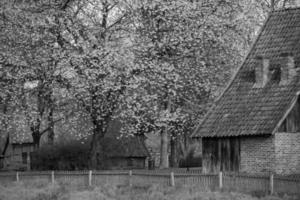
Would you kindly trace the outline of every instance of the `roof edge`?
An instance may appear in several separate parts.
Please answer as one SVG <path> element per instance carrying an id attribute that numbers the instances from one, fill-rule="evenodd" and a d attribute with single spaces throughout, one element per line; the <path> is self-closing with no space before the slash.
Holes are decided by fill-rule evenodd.
<path id="1" fill-rule="evenodd" d="M 1 156 L 4 156 L 6 153 L 6 151 L 8 147 L 10 140 L 9 141 L 9 137 L 8 134 L 5 142 L 5 145 L 1 154 Z"/>
<path id="2" fill-rule="evenodd" d="M 262 28 L 260 30 L 258 35 L 255 40 L 251 46 L 251 47 L 247 53 L 247 54 L 242 63 L 238 68 L 231 79 L 228 84 L 223 91 L 219 96 L 214 102 L 209 110 L 205 115 L 203 118 L 203 119 L 196 128 L 194 132 L 192 133 L 191 138 L 201 137 L 196 135 L 198 131 L 201 126 L 205 121 L 209 115 L 210 115 L 216 104 L 217 103 L 218 103 L 221 98 L 230 87 L 235 79 L 238 73 L 244 65 L 249 56 L 253 49 L 256 45 L 262 33 L 266 26 L 266 25 L 270 19 L 271 15 L 276 11 L 272 11 L 274 12 L 269 13 L 266 20 L 263 24 Z"/>
<path id="3" fill-rule="evenodd" d="M 19 142 L 21 143 L 17 142 L 12 142 L 11 145 L 34 145 L 34 142 Z"/>
<path id="4" fill-rule="evenodd" d="M 225 138 L 240 137 L 251 137 L 255 136 L 260 137 L 270 136 L 273 134 L 269 133 L 260 133 L 262 134 L 256 133 L 258 134 L 251 134 L 235 135 L 223 135 L 217 136 L 219 135 L 199 136 L 195 138 Z"/>
<path id="5" fill-rule="evenodd" d="M 295 96 L 291 101 L 291 102 L 287 107 L 285 110 L 286 110 L 284 114 L 277 123 L 272 132 L 272 134 L 276 134 L 274 133 L 277 132 L 280 126 L 283 122 L 294 107 L 297 102 L 297 100 L 299 97 L 300 92 L 297 92 Z"/>
<path id="6" fill-rule="evenodd" d="M 292 7 L 284 8 L 280 8 L 272 11 L 271 13 L 281 12 L 291 10 L 300 10 L 300 7 L 298 6 L 296 7 Z"/>

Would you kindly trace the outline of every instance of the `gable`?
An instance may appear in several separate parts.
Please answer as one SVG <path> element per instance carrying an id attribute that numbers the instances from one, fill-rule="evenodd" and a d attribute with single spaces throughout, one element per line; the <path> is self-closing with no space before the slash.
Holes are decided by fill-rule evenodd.
<path id="1" fill-rule="evenodd" d="M 300 88 L 300 78 L 298 69 L 300 66 L 300 8 L 295 9 L 291 9 L 276 11 L 269 16 L 250 52 L 234 78 L 225 91 L 208 113 L 203 121 L 195 131 L 193 137 L 215 137 L 271 134 L 287 111 Z M 262 87 L 255 87 L 255 81 L 253 81 L 253 71 L 259 64 L 257 58 L 260 56 L 270 59 L 270 70 L 271 76 L 267 83 Z M 278 69 L 281 65 L 281 56 L 285 54 L 292 55 L 294 60 L 295 75 L 291 81 L 286 84 L 280 84 L 278 78 L 279 74 Z"/>
<path id="2" fill-rule="evenodd" d="M 278 132 L 287 132 L 291 133 L 300 132 L 300 99 L 298 95 L 297 99 L 289 112 L 288 112 L 286 117 L 283 121 L 278 129 Z"/>
<path id="3" fill-rule="evenodd" d="M 1 147 L 0 152 L 0 156 L 4 156 L 6 153 L 7 147 L 8 149 L 9 141 L 9 137 L 7 136 L 5 137 L 3 137 L 2 142 L 1 144 L 0 142 Z"/>

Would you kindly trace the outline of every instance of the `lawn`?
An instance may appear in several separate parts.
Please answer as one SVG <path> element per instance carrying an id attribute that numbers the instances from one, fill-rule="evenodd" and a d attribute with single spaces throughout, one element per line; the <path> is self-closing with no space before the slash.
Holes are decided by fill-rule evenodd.
<path id="1" fill-rule="evenodd" d="M 231 192 L 219 192 L 199 191 L 198 189 L 189 187 L 177 187 L 173 188 L 169 187 L 162 187 L 157 185 L 133 187 L 123 186 L 123 187 L 111 185 L 106 185 L 88 188 L 76 189 L 67 185 L 58 185 L 60 184 L 53 185 L 41 182 L 36 182 L 28 184 L 20 183 L 14 183 L 7 185 L 0 185 L 0 200 L 299 200 L 298 197 L 285 195 L 281 197 L 271 196 L 258 197 L 247 194 L 243 194 Z"/>

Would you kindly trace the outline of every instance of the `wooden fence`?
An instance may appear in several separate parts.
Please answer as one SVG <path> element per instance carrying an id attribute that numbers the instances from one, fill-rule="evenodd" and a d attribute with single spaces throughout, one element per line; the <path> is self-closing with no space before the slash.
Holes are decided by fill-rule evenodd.
<path id="1" fill-rule="evenodd" d="M 29 181 L 48 182 L 57 183 L 79 187 L 95 186 L 105 184 L 115 184 L 122 185 L 141 186 L 155 184 L 160 184 L 166 186 L 174 186 L 178 185 L 195 187 L 200 190 L 219 190 L 245 192 L 250 193 L 281 194 L 285 193 L 294 194 L 300 194 L 300 177 L 289 177 L 269 175 L 239 174 L 228 173 L 210 174 L 203 174 L 194 170 L 189 171 L 183 170 L 153 170 L 107 171 L 55 171 L 33 172 L 0 172 L 0 183 L 8 184 L 14 181 L 20 181 L 24 182 Z"/>

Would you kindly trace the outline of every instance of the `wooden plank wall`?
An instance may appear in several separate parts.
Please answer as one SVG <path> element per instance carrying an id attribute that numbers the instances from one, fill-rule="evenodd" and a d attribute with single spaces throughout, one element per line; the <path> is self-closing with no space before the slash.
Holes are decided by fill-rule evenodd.
<path id="1" fill-rule="evenodd" d="M 214 173 L 220 171 L 229 171 L 238 172 L 240 168 L 240 139 L 237 137 L 228 137 L 226 138 L 203 138 L 202 143 L 203 141 L 203 171 L 206 173 Z"/>
<path id="2" fill-rule="evenodd" d="M 288 132 L 292 133 L 299 132 L 300 130 L 300 99 L 299 97 L 296 103 L 290 112 L 287 117 L 283 122 L 280 127 L 278 131 L 281 132 Z"/>

